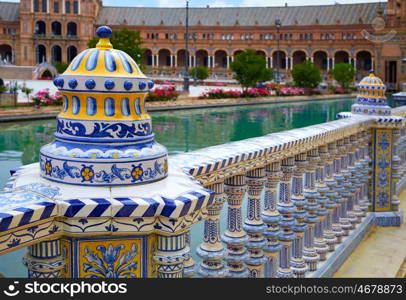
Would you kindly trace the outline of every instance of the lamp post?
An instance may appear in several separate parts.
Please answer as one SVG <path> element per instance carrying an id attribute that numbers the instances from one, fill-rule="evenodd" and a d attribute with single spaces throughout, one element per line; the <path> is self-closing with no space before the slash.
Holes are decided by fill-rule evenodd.
<path id="1" fill-rule="evenodd" d="M 196 32 L 192 34 L 193 44 L 194 49 L 196 49 L 197 34 Z M 192 69 L 194 70 L 193 75 L 193 85 L 196 86 L 197 84 L 196 72 L 195 70 L 197 69 Z"/>
<path id="2" fill-rule="evenodd" d="M 189 93 L 189 76 L 188 72 L 189 56 L 189 1 L 187 0 L 186 3 L 186 16 L 185 29 L 186 33 L 185 40 L 185 48 L 186 56 L 184 76 L 184 83 L 183 90 L 185 93 Z"/>
<path id="3" fill-rule="evenodd" d="M 280 36 L 279 31 L 280 33 L 280 28 L 282 25 L 282 24 L 279 18 L 275 20 L 275 24 L 277 31 L 277 64 L 276 81 L 278 85 L 280 82 L 280 73 L 279 75 L 280 69 L 279 71 L 280 67 Z"/>

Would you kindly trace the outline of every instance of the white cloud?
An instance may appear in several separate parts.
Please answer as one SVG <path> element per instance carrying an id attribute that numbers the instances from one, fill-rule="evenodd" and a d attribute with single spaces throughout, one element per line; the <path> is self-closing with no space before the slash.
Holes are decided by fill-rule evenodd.
<path id="1" fill-rule="evenodd" d="M 225 2 L 227 1 L 219 0 L 215 0 L 208 4 L 209 5 L 211 6 L 209 7 L 226 7 L 237 6 L 230 3 L 228 2 L 230 1 Z"/>
<path id="2" fill-rule="evenodd" d="M 157 6 L 160 7 L 184 7 L 186 2 L 181 0 L 157 0 Z"/>

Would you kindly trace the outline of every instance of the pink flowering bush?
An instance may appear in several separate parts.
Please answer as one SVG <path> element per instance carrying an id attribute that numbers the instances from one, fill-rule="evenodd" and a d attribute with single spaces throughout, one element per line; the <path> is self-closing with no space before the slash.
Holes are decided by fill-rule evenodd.
<path id="1" fill-rule="evenodd" d="M 218 88 L 220 89 L 211 89 L 208 91 L 202 93 L 199 97 L 199 99 L 213 99 L 236 98 L 247 98 L 264 97 L 272 95 L 271 91 L 266 88 L 250 88 L 244 91 L 236 90 L 225 90 Z"/>
<path id="2" fill-rule="evenodd" d="M 271 91 L 266 88 L 249 88 L 241 94 L 241 97 L 250 97 L 248 98 L 263 97 L 270 96 L 272 95 Z"/>
<path id="3" fill-rule="evenodd" d="M 335 89 L 335 93 L 338 94 L 346 94 L 352 92 L 342 87 L 336 87 Z"/>
<path id="4" fill-rule="evenodd" d="M 293 87 L 287 86 L 283 86 L 276 91 L 278 95 L 283 96 L 291 96 L 306 95 L 310 94 L 310 90 L 304 89 L 306 88 Z"/>
<path id="5" fill-rule="evenodd" d="M 284 86 L 277 90 L 277 94 L 280 95 L 288 96 L 289 95 L 304 95 L 306 91 L 305 90 L 304 88 L 300 88 L 287 86 Z"/>
<path id="6" fill-rule="evenodd" d="M 179 93 L 176 90 L 174 85 L 165 85 L 167 86 L 157 87 L 153 89 L 153 90 L 149 92 L 147 97 L 147 101 L 174 101 L 179 97 Z"/>
<path id="7" fill-rule="evenodd" d="M 204 85 L 209 86 L 224 86 L 228 85 L 224 82 L 214 81 L 216 82 L 204 82 Z"/>
<path id="8" fill-rule="evenodd" d="M 48 88 L 43 90 L 39 91 L 33 96 L 31 98 L 36 106 L 38 107 L 41 105 L 61 105 L 62 103 L 62 94 L 58 91 L 53 94 L 50 92 Z"/>

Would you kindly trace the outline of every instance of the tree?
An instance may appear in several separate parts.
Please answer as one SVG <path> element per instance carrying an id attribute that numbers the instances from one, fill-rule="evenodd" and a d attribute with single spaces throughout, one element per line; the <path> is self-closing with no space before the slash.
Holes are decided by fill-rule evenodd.
<path id="1" fill-rule="evenodd" d="M 189 75 L 196 80 L 198 80 L 202 81 L 208 78 L 209 74 L 208 70 L 206 67 L 202 66 L 198 66 L 198 67 L 193 68 L 189 71 Z"/>
<path id="2" fill-rule="evenodd" d="M 234 60 L 231 64 L 231 70 L 235 72 L 234 78 L 240 83 L 243 88 L 244 93 L 250 87 L 255 87 L 258 82 L 262 82 L 267 81 L 271 79 L 273 75 L 273 70 L 266 68 L 266 62 L 264 57 L 257 54 L 255 50 L 248 49 L 240 53 L 236 56 Z"/>
<path id="3" fill-rule="evenodd" d="M 58 73 L 61 74 L 67 69 L 68 66 L 69 65 L 63 62 L 58 62 L 60 61 L 56 62 L 55 63 L 54 65 Z"/>
<path id="4" fill-rule="evenodd" d="M 309 61 L 304 61 L 303 63 L 295 65 L 291 73 L 293 78 L 293 80 L 296 86 L 304 88 L 308 88 L 312 89 L 318 87 L 318 86 L 322 80 L 319 68 L 313 63 Z"/>
<path id="5" fill-rule="evenodd" d="M 346 88 L 348 88 L 351 83 L 353 82 L 355 74 L 355 70 L 353 66 L 351 64 L 345 63 L 338 63 L 340 64 L 336 64 L 332 72 L 333 74 L 333 78 L 339 83 L 341 87 Z"/>
<path id="6" fill-rule="evenodd" d="M 124 28 L 120 30 L 114 30 L 112 35 L 111 42 L 114 48 L 125 52 L 136 61 L 137 64 L 140 64 L 143 58 L 144 50 L 141 46 L 144 42 L 141 38 L 139 31 L 135 31 Z M 88 41 L 88 48 L 94 48 L 98 42 L 100 38 L 94 38 Z"/>

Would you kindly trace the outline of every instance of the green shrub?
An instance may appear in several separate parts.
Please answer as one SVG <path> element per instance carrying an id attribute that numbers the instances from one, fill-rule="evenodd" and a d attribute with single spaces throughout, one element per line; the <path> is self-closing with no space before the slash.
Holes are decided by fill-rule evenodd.
<path id="1" fill-rule="evenodd" d="M 319 68 L 313 63 L 309 61 L 304 61 L 303 63 L 295 65 L 293 68 L 292 73 L 293 80 L 295 84 L 295 86 L 304 88 L 308 88 L 313 89 L 319 86 L 319 85 L 322 80 Z"/>
<path id="2" fill-rule="evenodd" d="M 63 62 L 56 62 L 54 65 L 58 73 L 60 74 L 64 73 L 68 66 L 68 64 Z"/>
<path id="3" fill-rule="evenodd" d="M 266 62 L 264 57 L 258 54 L 255 50 L 247 49 L 236 56 L 234 60 L 231 64 L 231 70 L 235 73 L 234 77 L 241 85 L 244 91 L 251 87 L 256 87 L 258 82 L 263 82 L 267 81 L 271 79 L 273 75 L 273 70 L 266 67 Z"/>
<path id="4" fill-rule="evenodd" d="M 203 81 L 204 80 L 208 78 L 209 74 L 209 72 L 207 68 L 203 66 L 199 66 L 194 68 L 193 68 L 189 71 L 189 75 L 193 78 L 197 80 Z"/>
<path id="5" fill-rule="evenodd" d="M 333 78 L 339 83 L 341 87 L 347 89 L 354 80 L 355 73 L 355 69 L 354 68 L 351 64 L 345 63 L 340 63 L 335 65 L 333 71 L 332 70 L 333 76 Z"/>

